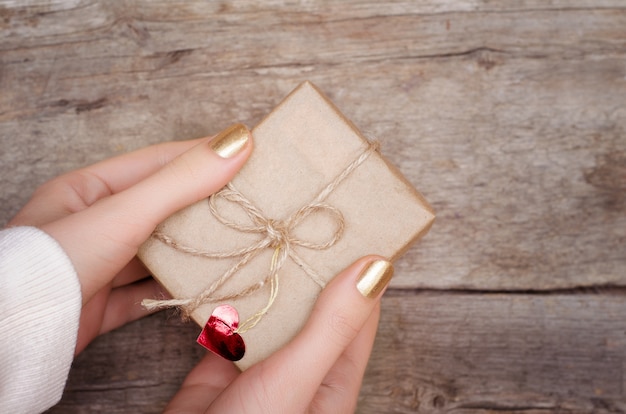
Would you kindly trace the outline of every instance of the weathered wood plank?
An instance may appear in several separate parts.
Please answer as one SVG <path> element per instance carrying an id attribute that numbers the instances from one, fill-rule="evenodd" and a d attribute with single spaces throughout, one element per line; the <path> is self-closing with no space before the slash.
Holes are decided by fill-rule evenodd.
<path id="1" fill-rule="evenodd" d="M 360 413 L 397 412 L 477 412 L 514 411 L 529 412 L 544 410 L 556 412 L 625 412 L 624 376 L 626 343 L 623 293 L 565 295 L 487 294 L 477 295 L 437 293 L 425 293 L 414 296 L 386 296 L 383 316 L 375 349 L 362 392 Z"/>
<path id="2" fill-rule="evenodd" d="M 203 348 L 194 345 L 198 329 L 194 323 L 182 324 L 177 317 L 162 313 L 139 321 L 97 339 L 80 355 L 75 359 L 63 399 L 50 413 L 91 413 L 96 412 L 119 413 L 160 413 L 180 386 L 186 374 L 204 354 Z"/>
<path id="3" fill-rule="evenodd" d="M 382 141 L 383 151 L 429 199 L 439 215 L 432 232 L 397 264 L 397 273 L 387 298 L 376 348 L 363 387 L 359 412 L 600 412 L 626 412 L 623 377 L 625 350 L 622 293 L 577 291 L 578 286 L 626 285 L 626 4 L 621 0 L 533 0 L 510 2 L 466 0 L 301 2 L 111 1 L 29 0 L 21 2 L 0 0 L 0 223 L 7 222 L 40 183 L 64 171 L 152 143 L 212 134 L 236 120 L 253 126 L 292 88 L 306 78 L 318 84 L 359 127 Z M 77 359 L 63 403 L 51 412 L 159 412 L 203 351 L 192 345 L 197 329 L 157 315 L 103 337 Z M 566 294 L 488 294 L 484 291 L 548 290 L 565 289 Z M 420 288 L 452 289 L 459 293 L 418 293 Z"/>
<path id="4" fill-rule="evenodd" d="M 377 340 L 360 397 L 359 413 L 463 412 L 476 413 L 499 411 L 580 413 L 585 412 L 626 412 L 624 373 L 626 353 L 626 304 L 621 293 L 589 293 L 565 295 L 430 293 L 408 294 L 402 291 L 390 291 L 383 301 L 383 312 Z M 175 319 L 157 315 L 98 339 L 76 361 L 63 402 L 50 412 L 56 413 L 105 412 L 118 413 L 133 412 L 146 413 L 159 412 L 203 351 L 193 343 L 198 328 L 191 324 L 182 327 Z"/>
<path id="5" fill-rule="evenodd" d="M 333 17 L 319 10 L 294 13 L 271 8 L 248 14 L 233 9 L 228 13 L 192 7 L 170 17 L 166 5 L 118 8 L 96 3 L 78 7 L 55 13 L 9 15 L 7 24 L 26 31 L 28 17 L 53 20 L 28 26 L 38 37 L 16 29 L 3 31 L 0 100 L 1 171 L 3 178 L 2 206 L 4 221 L 15 212 L 38 183 L 62 171 L 153 142 L 207 135 L 236 119 L 255 124 L 297 83 L 307 78 L 317 82 L 360 127 L 383 140 L 384 151 L 435 206 L 439 218 L 430 236 L 401 263 L 395 287 L 503 289 L 553 289 L 583 285 L 624 284 L 626 221 L 625 209 L 626 111 L 622 102 L 626 92 L 625 9 L 566 8 L 561 3 L 556 9 L 422 14 L 415 8 L 404 14 L 385 13 L 376 5 L 368 4 L 360 18 L 348 18 L 348 8 Z M 68 17 L 82 26 L 65 25 Z"/>

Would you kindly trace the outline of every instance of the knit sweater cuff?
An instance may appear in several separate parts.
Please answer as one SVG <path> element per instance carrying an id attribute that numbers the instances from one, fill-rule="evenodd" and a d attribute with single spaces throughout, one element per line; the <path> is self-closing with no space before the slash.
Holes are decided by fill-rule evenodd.
<path id="1" fill-rule="evenodd" d="M 32 227 L 16 227 L 0 231 L 0 412 L 39 412 L 47 409 L 60 400 L 74 355 L 81 309 L 81 293 L 79 281 L 70 259 L 54 239 L 39 229 Z"/>

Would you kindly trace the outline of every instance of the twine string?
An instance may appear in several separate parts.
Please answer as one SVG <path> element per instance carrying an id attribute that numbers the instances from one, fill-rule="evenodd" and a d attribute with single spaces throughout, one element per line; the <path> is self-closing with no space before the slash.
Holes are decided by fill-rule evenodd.
<path id="1" fill-rule="evenodd" d="M 277 246 L 272 257 L 270 274 L 271 272 L 270 281 L 270 296 L 268 302 L 265 307 L 250 317 L 237 328 L 233 331 L 236 333 L 243 333 L 254 327 L 269 310 L 277 297 L 279 284 L 278 277 L 278 266 L 280 258 L 281 247 Z"/>
<path id="2" fill-rule="evenodd" d="M 209 197 L 208 202 L 211 213 L 222 224 L 237 231 L 262 235 L 261 239 L 247 246 L 230 251 L 222 252 L 207 251 L 184 245 L 158 229 L 153 233 L 152 237 L 180 252 L 194 256 L 215 259 L 239 258 L 239 260 L 203 291 L 194 297 L 189 298 L 160 300 L 152 299 L 144 299 L 141 304 L 149 310 L 171 307 L 180 307 L 187 318 L 192 312 L 205 303 L 226 301 L 243 297 L 251 294 L 270 282 L 270 295 L 266 306 L 242 323 L 236 331 L 242 333 L 254 327 L 270 309 L 277 297 L 279 284 L 279 273 L 288 258 L 301 268 L 307 276 L 321 288 L 325 287 L 326 281 L 298 255 L 296 247 L 300 247 L 315 250 L 324 250 L 336 244 L 342 237 L 345 226 L 343 214 L 336 208 L 324 202 L 329 195 L 359 166 L 380 146 L 374 141 L 354 160 L 313 198 L 311 202 L 303 206 L 285 220 L 277 220 L 269 218 L 230 183 L 221 190 Z M 214 295 L 228 280 L 255 257 L 267 248 L 274 248 L 269 272 L 262 280 L 246 287 L 236 293 L 219 296 Z M 304 220 L 312 214 L 327 216 L 335 225 L 334 231 L 326 241 L 318 242 L 300 239 L 294 235 L 294 229 Z M 249 218 L 251 224 L 244 224 L 230 220 L 222 215 L 216 203 L 220 198 L 241 208 Z"/>

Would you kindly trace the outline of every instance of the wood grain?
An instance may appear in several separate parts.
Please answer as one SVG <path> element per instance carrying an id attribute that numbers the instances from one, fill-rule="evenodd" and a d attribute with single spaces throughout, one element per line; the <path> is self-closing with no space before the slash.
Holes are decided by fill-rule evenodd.
<path id="1" fill-rule="evenodd" d="M 362 389 L 358 413 L 422 413 L 552 412 L 569 413 L 592 412 L 625 412 L 626 404 L 624 397 L 624 356 L 626 352 L 626 304 L 623 294 L 490 294 L 429 292 L 414 294 L 392 289 L 383 300 L 383 311 L 376 344 Z M 198 332 L 194 324 L 182 325 L 176 320 L 161 313 L 100 338 L 77 358 L 62 402 L 49 413 L 116 412 L 159 413 L 202 353 L 200 348 L 191 344 Z"/>
<path id="2" fill-rule="evenodd" d="M 623 294 L 598 295 L 593 293 L 568 295 L 556 294 L 533 295 L 525 294 L 455 294 L 434 292 L 412 295 L 401 292 L 391 292 L 384 300 L 383 315 L 374 352 L 362 391 L 359 413 L 450 412 L 476 413 L 499 412 L 624 412 L 626 405 L 624 398 L 624 356 L 626 352 L 626 338 L 624 317 L 625 305 Z"/>
<path id="3" fill-rule="evenodd" d="M 523 2 L 476 0 L 374 2 L 365 0 L 335 2 L 175 1 L 0 0 L 0 224 L 10 219 L 40 183 L 63 172 L 153 143 L 207 136 L 238 120 L 253 126 L 302 80 L 312 80 L 367 134 L 382 140 L 383 152 L 432 203 L 439 217 L 428 236 L 397 262 L 397 271 L 385 309 L 385 321 L 364 387 L 359 412 L 510 411 L 623 412 L 623 342 L 613 337 L 610 351 L 600 338 L 623 334 L 620 299 L 626 280 L 626 3 L 621 0 L 528 0 Z M 138 323 L 142 336 L 159 338 L 145 350 L 132 328 L 105 336 L 78 360 L 59 412 L 107 411 L 112 412 L 158 412 L 199 354 L 189 349 L 190 330 L 158 316 Z M 147 355 L 162 355 L 167 345 L 173 352 L 165 369 Z M 546 316 L 548 303 L 566 310 Z M 169 345 L 160 343 L 167 331 Z"/>
<path id="4" fill-rule="evenodd" d="M 3 39 L 0 115 L 3 144 L 2 175 L 10 178 L 2 195 L 3 217 L 11 217 L 38 183 L 63 171 L 154 142 L 211 134 L 236 119 L 255 125 L 297 83 L 308 78 L 321 86 L 364 131 L 383 140 L 383 151 L 431 201 L 440 217 L 431 235 L 402 262 L 394 286 L 504 290 L 554 289 L 581 286 L 624 284 L 625 191 L 626 111 L 622 104 L 626 90 L 623 28 L 626 24 L 626 10 L 583 8 L 543 10 L 385 14 L 373 4 L 368 14 L 350 19 L 348 8 L 324 19 L 311 12 L 290 12 L 272 8 L 248 13 L 204 11 L 204 19 L 184 7 L 171 17 L 165 4 L 120 9 L 91 2 L 89 6 L 33 14 L 38 21 L 28 26 L 25 12 L 9 16 Z"/>

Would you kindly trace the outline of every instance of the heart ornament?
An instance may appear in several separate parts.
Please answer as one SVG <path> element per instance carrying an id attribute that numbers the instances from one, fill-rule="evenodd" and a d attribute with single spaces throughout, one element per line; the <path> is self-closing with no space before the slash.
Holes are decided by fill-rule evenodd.
<path id="1" fill-rule="evenodd" d="M 239 316 L 237 310 L 229 305 L 219 305 L 212 313 L 197 339 L 198 343 L 209 350 L 226 359 L 233 361 L 238 361 L 244 356 L 245 350 L 245 344 L 240 334 L 236 331 L 239 324 Z"/>

